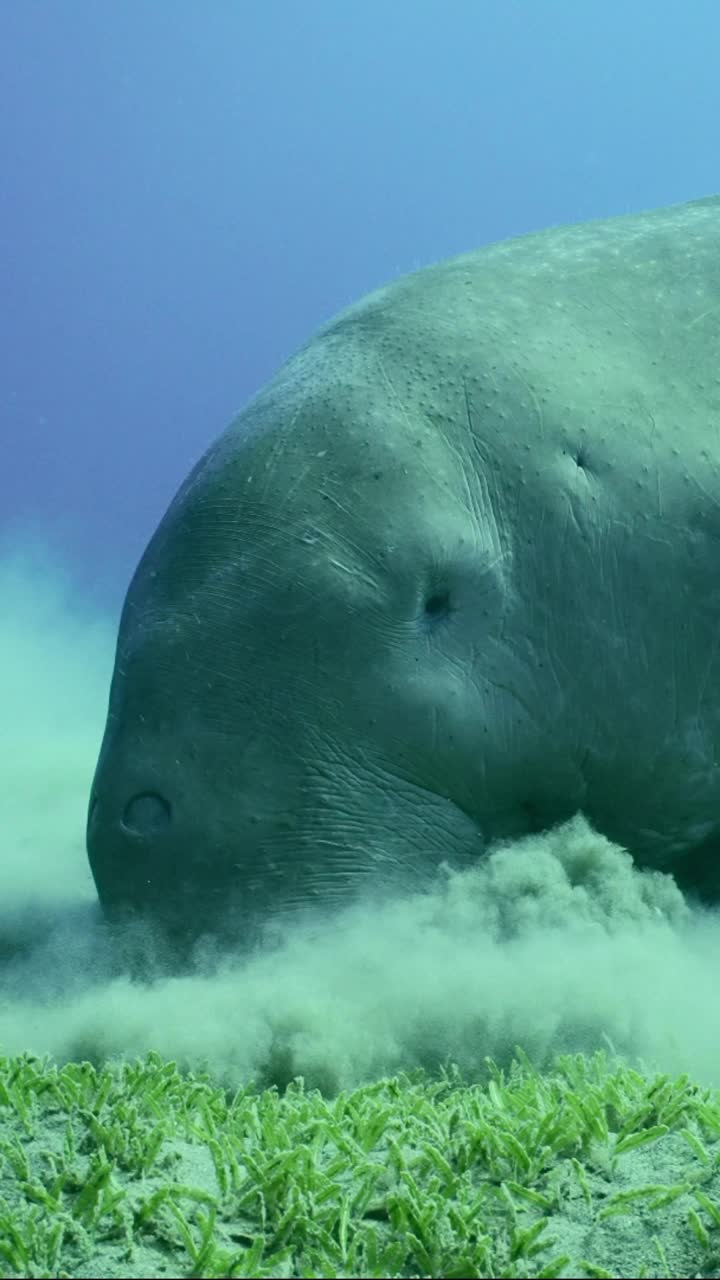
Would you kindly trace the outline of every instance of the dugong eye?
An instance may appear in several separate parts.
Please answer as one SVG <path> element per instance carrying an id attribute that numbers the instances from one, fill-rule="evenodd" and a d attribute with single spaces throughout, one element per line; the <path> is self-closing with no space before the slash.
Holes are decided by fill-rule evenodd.
<path id="1" fill-rule="evenodd" d="M 427 620 L 434 622 L 448 616 L 451 612 L 450 597 L 449 592 L 445 590 L 435 591 L 426 596 L 424 603 L 424 615 Z"/>

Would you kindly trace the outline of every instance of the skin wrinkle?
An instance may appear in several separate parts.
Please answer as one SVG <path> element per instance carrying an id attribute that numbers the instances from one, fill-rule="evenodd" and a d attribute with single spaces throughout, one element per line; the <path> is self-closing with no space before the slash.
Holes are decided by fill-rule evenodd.
<path id="1" fill-rule="evenodd" d="M 542 407 L 535 391 L 535 390 L 516 362 L 513 367 L 513 372 L 518 379 L 525 387 L 532 402 L 535 412 L 539 437 L 542 438 L 545 433 L 545 422 Z"/>
<path id="2" fill-rule="evenodd" d="M 394 401 L 400 413 L 404 420 L 409 433 L 412 434 L 415 429 L 402 400 L 396 391 L 393 383 L 389 376 L 384 362 L 380 353 L 377 351 L 376 356 L 382 378 L 390 393 L 391 401 Z"/>
<path id="3" fill-rule="evenodd" d="M 632 334 L 638 345 L 645 346 L 644 341 L 642 336 L 637 329 L 630 325 L 627 317 L 622 311 L 620 306 L 613 304 L 609 299 L 607 292 L 599 296 L 598 300 L 600 307 L 604 307 L 613 313 L 619 321 L 622 327 Z"/>
<path id="4" fill-rule="evenodd" d="M 480 500 L 474 493 L 472 487 L 465 458 L 458 456 L 460 467 L 460 473 L 465 489 L 465 499 L 468 510 L 472 512 L 474 525 L 477 529 L 481 528 L 482 513 Z M 463 392 L 466 417 L 470 443 L 476 446 L 476 433 L 473 425 L 471 405 L 465 374 L 463 377 Z M 460 454 L 459 447 L 453 443 L 451 447 Z"/>
<path id="5" fill-rule="evenodd" d="M 297 408 L 294 413 L 290 414 L 286 422 L 282 422 L 277 431 L 275 441 L 270 450 L 270 454 L 266 463 L 265 474 L 260 483 L 260 496 L 266 498 L 278 467 L 289 445 L 289 441 L 301 410 Z M 288 505 L 298 485 L 305 480 L 311 465 L 309 460 L 306 465 L 300 468 L 300 472 L 295 481 L 285 488 L 285 494 L 281 501 L 281 505 Z"/>
<path id="6" fill-rule="evenodd" d="M 385 569 L 382 557 L 368 550 L 366 546 L 359 544 L 345 533 L 342 538 L 345 547 L 353 551 L 359 559 L 366 560 L 375 565 L 381 577 Z M 328 491 L 323 488 L 322 496 L 335 507 L 339 514 L 348 518 L 350 524 L 358 523 L 355 512 L 350 510 L 346 505 L 336 498 Z M 328 542 L 336 543 L 336 537 L 328 534 Z"/>
<path id="7" fill-rule="evenodd" d="M 373 826 L 363 819 L 356 797 L 350 810 L 343 809 L 343 798 L 352 794 L 341 774 L 340 766 L 336 764 L 335 771 L 326 779 L 333 782 L 334 788 L 326 787 L 323 793 L 323 803 L 332 815 L 331 824 L 322 826 L 323 835 L 318 835 L 310 825 L 303 837 L 303 844 L 310 848 L 322 845 L 332 850 L 333 867 L 346 863 L 354 869 L 363 851 L 373 850 L 372 858 L 375 865 L 379 863 L 406 872 L 409 868 L 407 856 L 400 857 L 386 848 L 383 839 L 384 828 L 380 826 L 373 833 Z M 390 776 L 371 761 L 364 761 L 362 771 L 348 767 L 350 778 L 354 781 L 362 775 L 364 793 L 372 785 L 382 794 L 388 794 L 388 784 L 395 789 L 402 783 L 404 802 L 411 801 L 423 827 L 425 814 L 422 806 L 423 796 L 428 794 L 436 799 L 436 793 L 427 791 L 420 785 L 394 775 Z M 430 834 L 438 841 L 438 852 L 442 846 L 442 832 L 434 829 Z M 406 810 L 406 819 L 411 811 Z"/>
<path id="8" fill-rule="evenodd" d="M 497 555 L 498 559 L 504 556 L 512 563 L 512 553 L 509 547 L 504 551 L 499 523 L 490 491 L 490 478 L 482 476 L 479 485 L 481 492 L 481 504 L 485 520 L 489 522 L 489 535 L 487 542 Z"/>
<path id="9" fill-rule="evenodd" d="M 691 319 L 688 323 L 689 329 L 704 322 L 710 315 L 715 316 L 720 315 L 720 305 L 714 305 Z"/>

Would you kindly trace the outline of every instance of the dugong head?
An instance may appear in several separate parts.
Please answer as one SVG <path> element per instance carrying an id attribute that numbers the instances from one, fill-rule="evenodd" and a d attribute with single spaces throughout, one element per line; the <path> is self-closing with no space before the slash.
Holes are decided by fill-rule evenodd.
<path id="1" fill-rule="evenodd" d="M 88 826 L 88 857 L 104 909 L 145 913 L 184 937 L 219 929 L 224 920 L 238 936 L 255 922 L 315 907 L 335 909 L 365 892 L 424 886 L 442 861 L 464 866 L 479 856 L 490 838 L 515 834 L 575 811 L 573 802 L 556 813 L 548 796 L 574 794 L 556 744 L 541 728 L 542 684 L 527 653 L 527 629 L 515 624 L 522 603 L 513 581 L 514 536 L 468 428 L 468 388 L 417 343 L 410 359 L 401 314 L 394 330 L 381 300 L 373 311 L 349 312 L 300 351 L 207 452 L 178 491 L 137 568 L 122 612 L 106 730 L 92 790 Z"/>

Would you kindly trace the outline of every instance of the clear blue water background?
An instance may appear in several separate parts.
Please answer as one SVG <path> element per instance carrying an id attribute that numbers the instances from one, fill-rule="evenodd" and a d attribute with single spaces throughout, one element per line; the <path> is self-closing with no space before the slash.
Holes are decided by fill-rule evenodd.
<path id="1" fill-rule="evenodd" d="M 488 0 L 156 0 L 3 0 L 0 15 L 0 534 L 39 522 L 85 589 L 115 612 L 137 558 L 180 480 L 207 444 L 288 354 L 337 309 L 398 274 L 489 241 L 561 222 L 584 220 L 686 200 L 720 190 L 720 7 L 715 0 L 666 1 Z"/>

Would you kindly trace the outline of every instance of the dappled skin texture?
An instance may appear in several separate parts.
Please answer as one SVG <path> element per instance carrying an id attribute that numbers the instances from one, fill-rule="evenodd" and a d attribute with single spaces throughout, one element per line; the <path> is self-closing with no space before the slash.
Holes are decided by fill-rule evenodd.
<path id="1" fill-rule="evenodd" d="M 503 243 L 400 279 L 342 313 L 295 355 L 207 452 L 179 491 L 145 552 L 127 595 L 120 628 L 108 719 L 90 804 L 87 849 L 104 907 L 145 911 L 189 935 L 216 928 L 225 913 L 234 932 L 311 907 L 333 910 L 361 893 L 423 886 L 443 859 L 462 866 L 481 856 L 489 841 L 546 827 L 581 809 L 605 835 L 626 845 L 641 863 L 672 868 L 700 847 L 712 859 L 720 811 L 718 645 L 720 494 L 720 375 L 717 367 L 720 291 L 720 203 L 713 199 L 649 214 L 556 230 Z"/>

